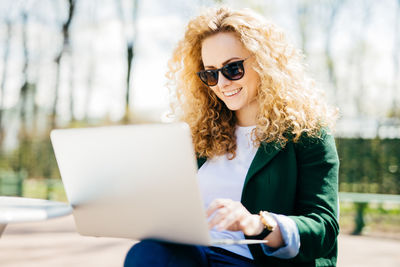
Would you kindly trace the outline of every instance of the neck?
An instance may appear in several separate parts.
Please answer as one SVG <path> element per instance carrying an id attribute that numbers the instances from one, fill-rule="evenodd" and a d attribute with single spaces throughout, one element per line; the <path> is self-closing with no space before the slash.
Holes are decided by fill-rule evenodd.
<path id="1" fill-rule="evenodd" d="M 258 109 L 257 103 L 255 102 L 251 103 L 239 110 L 235 111 L 235 113 L 237 120 L 237 124 L 240 126 L 251 126 L 256 125 L 256 120 Z"/>

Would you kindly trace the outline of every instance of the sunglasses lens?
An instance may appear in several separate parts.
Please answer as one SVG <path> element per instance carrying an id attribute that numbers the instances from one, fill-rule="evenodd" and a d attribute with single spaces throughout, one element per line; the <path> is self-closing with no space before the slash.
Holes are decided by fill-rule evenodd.
<path id="1" fill-rule="evenodd" d="M 222 68 L 222 72 L 225 77 L 231 80 L 236 80 L 241 79 L 244 75 L 243 61 L 238 61 L 240 62 L 234 62 L 229 64 Z"/>
<path id="2" fill-rule="evenodd" d="M 207 70 L 205 71 L 203 71 L 199 72 L 199 76 L 202 81 L 207 85 L 209 86 L 213 86 L 217 84 L 218 82 L 218 73 L 217 71 Z"/>

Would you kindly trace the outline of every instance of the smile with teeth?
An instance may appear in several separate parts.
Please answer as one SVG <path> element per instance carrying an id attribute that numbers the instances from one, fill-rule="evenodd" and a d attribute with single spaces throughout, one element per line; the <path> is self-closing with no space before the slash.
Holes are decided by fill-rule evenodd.
<path id="1" fill-rule="evenodd" d="M 242 89 L 243 88 L 238 88 L 238 89 L 231 91 L 227 92 L 223 92 L 224 96 L 229 96 L 227 97 L 235 95 L 241 91 Z"/>

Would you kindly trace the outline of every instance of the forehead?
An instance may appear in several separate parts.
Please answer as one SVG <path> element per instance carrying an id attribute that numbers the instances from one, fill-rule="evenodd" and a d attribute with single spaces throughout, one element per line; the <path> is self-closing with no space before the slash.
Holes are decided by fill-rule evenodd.
<path id="1" fill-rule="evenodd" d="M 226 32 L 221 32 L 206 38 L 202 43 L 201 51 L 201 55 L 204 66 L 222 67 L 222 63 L 232 58 L 243 58 L 249 55 L 249 52 L 245 49 L 243 45 L 239 40 L 234 33 Z"/>

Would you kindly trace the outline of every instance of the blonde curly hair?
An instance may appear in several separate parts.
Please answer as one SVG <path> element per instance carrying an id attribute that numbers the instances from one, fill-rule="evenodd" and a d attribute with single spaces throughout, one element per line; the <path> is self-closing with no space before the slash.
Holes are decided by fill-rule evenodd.
<path id="1" fill-rule="evenodd" d="M 260 82 L 257 95 L 258 113 L 256 120 L 256 127 L 253 131 L 255 144 L 259 145 L 263 142 L 274 142 L 282 147 L 289 141 L 297 142 L 302 135 L 317 137 L 322 127 L 333 129 L 337 116 L 337 110 L 331 107 L 323 100 L 321 91 L 317 89 L 313 80 L 306 76 L 302 62 L 303 54 L 289 43 L 281 30 L 273 24 L 265 22 L 263 18 L 248 9 L 240 10 L 232 10 L 226 7 L 209 9 L 189 22 L 183 39 L 178 43 L 168 64 L 169 69 L 166 75 L 169 81 L 167 85 L 171 94 L 171 105 L 173 112 L 179 120 L 185 121 L 191 128 L 195 151 L 199 157 L 211 158 L 215 156 L 226 154 L 231 158 L 235 158 L 236 142 L 235 132 L 236 120 L 235 113 L 227 108 L 211 89 L 201 82 L 196 73 L 203 69 L 201 50 L 203 40 L 212 35 L 222 32 L 232 32 L 236 35 L 243 45 L 255 58 L 255 70 L 260 78 Z"/>

